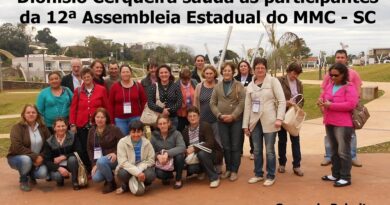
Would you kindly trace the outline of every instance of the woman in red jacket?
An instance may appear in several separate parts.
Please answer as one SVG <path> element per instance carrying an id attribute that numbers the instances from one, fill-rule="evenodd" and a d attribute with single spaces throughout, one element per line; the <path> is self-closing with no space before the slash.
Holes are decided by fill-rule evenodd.
<path id="1" fill-rule="evenodd" d="M 108 100 L 107 93 L 105 87 L 99 85 L 94 83 L 93 78 L 93 74 L 92 69 L 86 68 L 81 71 L 81 75 L 83 82 L 82 86 L 76 89 L 75 90 L 70 109 L 69 120 L 72 132 L 77 133 L 77 137 L 79 140 L 82 148 L 81 157 L 86 166 L 88 171 L 92 170 L 91 169 L 91 165 L 88 159 L 87 148 L 87 140 L 88 132 L 91 127 L 92 123 L 92 117 L 97 108 L 102 107 L 107 109 L 108 105 Z"/>
<path id="2" fill-rule="evenodd" d="M 139 83 L 133 80 L 132 79 L 132 68 L 128 65 L 122 65 L 120 68 L 121 81 L 113 84 L 110 90 L 109 95 L 109 110 L 111 119 L 114 119 L 116 125 L 122 132 L 125 135 L 129 134 L 129 126 L 132 121 L 139 120 L 142 113 L 147 100 L 145 92 L 143 86 Z"/>

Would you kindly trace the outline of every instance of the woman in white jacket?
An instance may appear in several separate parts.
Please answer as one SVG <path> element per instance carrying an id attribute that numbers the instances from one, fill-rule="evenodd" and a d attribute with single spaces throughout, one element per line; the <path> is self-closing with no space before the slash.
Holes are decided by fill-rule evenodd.
<path id="1" fill-rule="evenodd" d="M 243 123 L 243 129 L 246 136 L 252 137 L 254 148 L 254 154 L 255 176 L 249 179 L 248 183 L 256 183 L 263 180 L 263 141 L 264 139 L 266 150 L 266 167 L 267 175 L 263 186 L 271 186 L 275 181 L 276 160 L 275 153 L 275 142 L 276 134 L 280 129 L 285 113 L 286 102 L 282 87 L 278 79 L 267 74 L 267 59 L 259 58 L 254 59 L 254 71 L 255 75 L 253 80 L 247 87 Z"/>
<path id="2" fill-rule="evenodd" d="M 131 122 L 129 127 L 130 133 L 119 141 L 117 147 L 117 151 L 118 165 L 116 169 L 117 176 L 122 183 L 121 187 L 117 189 L 116 193 L 120 194 L 124 192 L 129 191 L 129 181 L 132 176 L 136 177 L 138 181 L 144 183 L 145 186 L 151 185 L 152 181 L 156 178 L 154 167 L 155 161 L 155 153 L 152 145 L 149 140 L 145 138 L 143 133 L 144 125 L 138 120 Z"/>

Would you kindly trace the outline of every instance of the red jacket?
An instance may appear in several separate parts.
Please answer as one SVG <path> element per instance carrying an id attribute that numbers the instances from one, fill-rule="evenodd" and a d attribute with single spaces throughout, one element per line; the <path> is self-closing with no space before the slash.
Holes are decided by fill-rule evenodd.
<path id="1" fill-rule="evenodd" d="M 125 119 L 133 117 L 140 117 L 142 114 L 145 105 L 147 101 L 146 95 L 143 87 L 140 83 L 136 82 L 131 88 L 123 88 L 120 82 L 115 82 L 112 86 L 109 93 L 109 109 L 110 115 L 112 119 L 116 118 Z M 123 106 L 124 102 L 128 103 L 130 100 L 131 104 L 131 114 L 124 114 Z"/>
<path id="2" fill-rule="evenodd" d="M 95 84 L 93 90 L 89 100 L 84 85 L 82 85 L 79 94 L 79 89 L 74 89 L 74 96 L 73 96 L 70 110 L 69 119 L 70 124 L 74 124 L 78 127 L 84 127 L 88 123 L 89 119 L 93 117 L 93 115 L 97 108 L 102 107 L 108 110 L 108 100 L 107 93 L 105 87 Z M 94 121 L 93 119 L 90 120 Z"/>

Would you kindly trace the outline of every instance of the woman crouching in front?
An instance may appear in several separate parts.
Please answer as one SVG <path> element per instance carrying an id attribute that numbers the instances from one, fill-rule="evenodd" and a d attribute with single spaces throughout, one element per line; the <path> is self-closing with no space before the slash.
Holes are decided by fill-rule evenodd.
<path id="1" fill-rule="evenodd" d="M 144 184 L 144 186 L 149 186 L 156 177 L 154 168 L 155 160 L 155 153 L 153 147 L 148 139 L 145 138 L 144 131 L 144 127 L 143 123 L 138 120 L 131 122 L 129 129 L 130 131 L 128 135 L 120 140 L 117 147 L 118 165 L 116 169 L 118 177 L 122 184 L 121 187 L 116 190 L 117 195 L 130 190 L 128 185 L 131 177 L 136 177 L 137 181 Z M 132 193 L 138 195 L 143 194 L 143 190 L 142 192 L 138 192 Z"/>
<path id="2" fill-rule="evenodd" d="M 182 179 L 182 174 L 184 167 L 185 162 L 184 161 L 185 144 L 182 136 L 180 132 L 176 130 L 176 128 L 171 126 L 171 121 L 169 116 L 164 116 L 160 115 L 157 120 L 157 128 L 152 134 L 151 142 L 156 153 L 156 172 L 157 178 L 161 179 L 164 185 L 169 185 L 170 181 L 173 177 L 173 172 L 176 172 L 175 180 L 174 189 L 179 189 L 183 186 Z"/>
<path id="3" fill-rule="evenodd" d="M 78 191 L 80 188 L 77 180 L 78 172 L 78 163 L 77 159 L 74 154 L 74 152 L 81 152 L 81 145 L 77 139 L 76 141 L 75 135 L 67 130 L 68 126 L 66 120 L 63 118 L 57 118 L 54 122 L 53 126 L 54 134 L 46 141 L 45 146 L 45 163 L 47 166 L 50 173 L 52 179 L 56 180 L 57 186 L 61 187 L 64 186 L 64 178 L 69 177 L 71 174 L 73 189 Z"/>

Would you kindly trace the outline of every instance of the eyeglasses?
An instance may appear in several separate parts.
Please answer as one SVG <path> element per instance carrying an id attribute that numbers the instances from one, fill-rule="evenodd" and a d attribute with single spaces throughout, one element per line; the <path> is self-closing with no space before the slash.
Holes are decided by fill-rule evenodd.
<path id="1" fill-rule="evenodd" d="M 341 75 L 339 74 L 329 74 L 331 78 L 332 77 L 339 77 Z"/>

